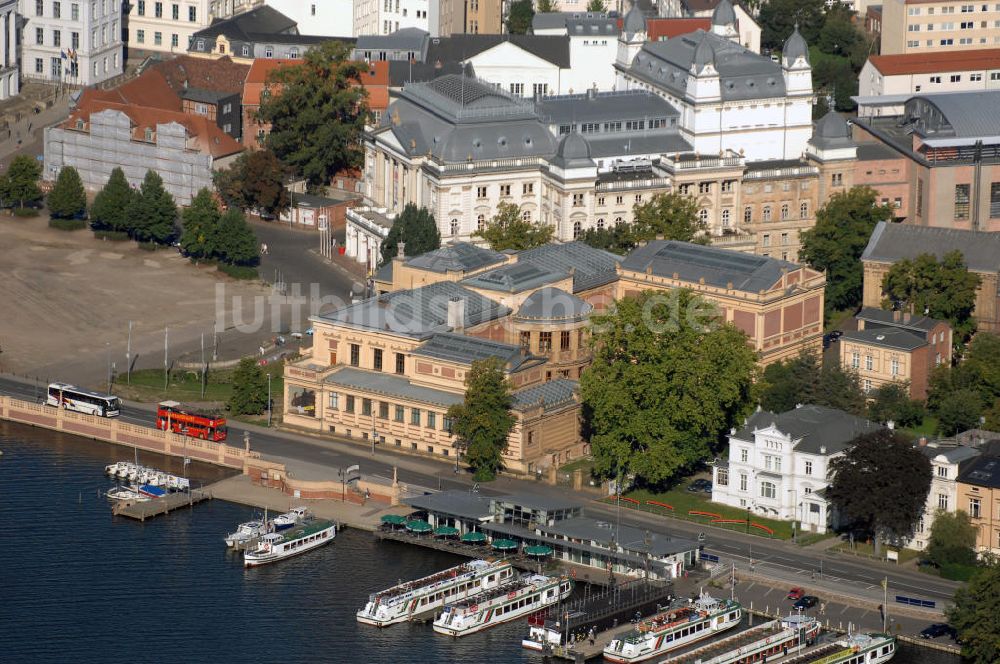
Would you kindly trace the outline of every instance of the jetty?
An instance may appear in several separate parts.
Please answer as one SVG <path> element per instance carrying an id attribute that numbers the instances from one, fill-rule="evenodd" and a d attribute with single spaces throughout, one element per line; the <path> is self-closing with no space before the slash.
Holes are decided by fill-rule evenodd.
<path id="1" fill-rule="evenodd" d="M 195 504 L 211 498 L 211 493 L 202 489 L 197 489 L 186 492 L 169 493 L 162 497 L 144 501 L 122 501 L 112 506 L 112 513 L 116 516 L 122 516 L 142 521 L 163 514 L 168 514 L 172 511 L 184 507 L 191 507 Z"/>

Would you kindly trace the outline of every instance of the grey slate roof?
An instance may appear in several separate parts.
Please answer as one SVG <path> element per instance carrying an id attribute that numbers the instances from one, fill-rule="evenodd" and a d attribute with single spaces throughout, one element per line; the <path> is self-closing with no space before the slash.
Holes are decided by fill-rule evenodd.
<path id="1" fill-rule="evenodd" d="M 617 36 L 619 31 L 616 19 L 599 13 L 590 15 L 583 13 L 578 14 L 571 14 L 566 21 L 566 28 L 569 36 L 574 37 Z"/>
<path id="2" fill-rule="evenodd" d="M 992 488 L 1000 488 L 1000 458 L 987 454 L 980 457 L 970 462 L 959 474 L 958 481 L 976 486 Z"/>
<path id="3" fill-rule="evenodd" d="M 799 267 L 795 264 L 769 257 L 746 254 L 713 247 L 674 241 L 657 240 L 634 250 L 622 261 L 622 268 L 643 273 L 650 267 L 654 275 L 670 278 L 676 273 L 681 280 L 696 283 L 703 277 L 707 285 L 755 293 L 770 288 L 781 279 L 783 270 L 793 271 Z"/>
<path id="4" fill-rule="evenodd" d="M 950 445 L 946 446 L 928 445 L 924 445 L 917 448 L 932 460 L 939 456 L 943 457 L 949 463 L 960 463 L 979 456 L 981 452 L 979 449 L 964 445 Z"/>
<path id="5" fill-rule="evenodd" d="M 416 509 L 468 519 L 479 520 L 491 518 L 492 514 L 491 498 L 466 491 L 450 490 L 431 494 L 427 494 L 403 499 L 402 502 Z"/>
<path id="6" fill-rule="evenodd" d="M 393 261 L 388 261 L 379 267 L 374 276 L 375 281 L 389 282 L 393 282 Z"/>
<path id="7" fill-rule="evenodd" d="M 493 357 L 498 359 L 511 372 L 516 371 L 532 358 L 517 346 L 465 335 L 450 333 L 437 333 L 419 347 L 411 352 L 412 355 L 430 357 L 458 363 L 468 364 Z"/>
<path id="8" fill-rule="evenodd" d="M 599 158 L 684 152 L 692 149 L 692 145 L 677 133 L 654 130 L 645 132 L 628 132 L 588 135 L 588 142 L 591 148 L 592 157 Z"/>
<path id="9" fill-rule="evenodd" d="M 812 137 L 809 139 L 809 143 L 822 149 L 830 149 L 846 147 L 854 147 L 851 130 L 845 117 L 834 111 L 830 111 L 819 120 L 815 125 Z"/>
<path id="10" fill-rule="evenodd" d="M 565 243 L 552 243 L 518 253 L 518 263 L 530 263 L 560 270 L 569 273 L 572 269 L 573 279 L 573 292 L 576 293 L 610 283 L 617 279 L 616 265 L 621 259 L 619 255 L 591 247 L 580 241 L 574 241 Z"/>
<path id="11" fill-rule="evenodd" d="M 516 293 L 537 288 L 543 285 L 565 278 L 568 274 L 562 271 L 532 263 L 524 263 L 518 262 L 465 278 L 461 283 L 468 286 L 487 290 L 511 293 Z"/>
<path id="12" fill-rule="evenodd" d="M 419 62 L 411 63 L 407 61 L 394 60 L 389 62 L 389 72 L 390 86 L 396 88 L 409 83 L 424 82 L 432 80 L 441 76 L 452 74 L 457 75 L 462 73 L 463 68 L 460 62 L 428 63 Z"/>
<path id="13" fill-rule="evenodd" d="M 798 30 L 797 24 L 792 33 L 785 42 L 782 49 L 782 59 L 791 64 L 799 57 L 805 58 L 806 62 L 809 62 L 809 54 L 808 45 Z"/>
<path id="14" fill-rule="evenodd" d="M 646 530 L 623 524 L 616 528 L 616 524 L 594 520 L 584 516 L 557 521 L 551 525 L 539 525 L 538 530 L 543 533 L 596 542 L 606 546 L 615 538 L 617 531 L 617 543 L 625 550 L 633 553 L 650 554 L 656 557 L 663 557 L 697 549 L 698 545 L 695 541 L 671 536 L 661 531 Z M 649 545 L 645 544 L 648 531 Z"/>
<path id="15" fill-rule="evenodd" d="M 970 270 L 982 272 L 1000 272 L 1000 233 L 939 228 L 884 222 L 879 221 L 861 257 L 862 261 L 866 260 L 893 263 L 903 259 L 912 259 L 924 253 L 935 255 L 939 259 L 949 252 L 955 250 L 961 251 Z"/>
<path id="16" fill-rule="evenodd" d="M 865 344 L 910 351 L 924 346 L 928 343 L 924 335 L 900 328 L 867 328 L 862 330 L 844 332 L 843 339 L 860 342 Z"/>
<path id="17" fill-rule="evenodd" d="M 628 70 L 630 74 L 656 87 L 667 90 L 681 98 L 685 96 L 691 68 L 698 60 L 713 62 L 719 74 L 721 97 L 725 101 L 758 99 L 785 96 L 786 90 L 781 65 L 723 37 L 701 30 L 664 41 L 646 42 L 633 60 Z"/>
<path id="18" fill-rule="evenodd" d="M 899 157 L 899 153 L 891 148 L 880 143 L 862 143 L 857 145 L 857 157 L 858 161 L 871 161 L 878 160 L 895 159 Z"/>
<path id="19" fill-rule="evenodd" d="M 430 39 L 425 62 L 458 62 L 467 60 L 504 42 L 508 42 L 562 69 L 567 69 L 571 67 L 569 41 L 568 36 L 554 35 L 484 34 L 453 34 L 452 36 Z"/>
<path id="20" fill-rule="evenodd" d="M 447 407 L 464 401 L 464 395 L 412 384 L 408 379 L 392 374 L 349 367 L 344 367 L 325 378 L 326 383 L 394 398 L 405 399 L 438 406 Z"/>
<path id="21" fill-rule="evenodd" d="M 355 49 L 362 50 L 389 50 L 412 51 L 424 54 L 429 38 L 429 33 L 420 29 L 411 27 L 401 29 L 386 35 L 358 35 Z"/>
<path id="22" fill-rule="evenodd" d="M 578 500 L 574 498 L 568 498 L 560 496 L 544 495 L 532 493 L 520 493 L 516 494 L 506 494 L 492 498 L 496 502 L 502 502 L 510 504 L 516 504 L 529 509 L 546 510 L 544 511 L 575 509 L 583 507 L 583 504 Z"/>
<path id="23" fill-rule="evenodd" d="M 644 14 L 638 3 L 633 2 L 631 8 L 626 14 L 623 21 L 623 32 L 630 34 L 634 34 L 642 32 L 646 32 L 646 23 Z"/>
<path id="24" fill-rule="evenodd" d="M 555 156 L 549 160 L 549 164 L 564 169 L 595 167 L 596 165 L 591 156 L 591 149 L 587 139 L 574 131 L 563 136 L 559 141 Z"/>
<path id="25" fill-rule="evenodd" d="M 935 122 L 926 126 L 928 130 L 933 127 L 934 132 L 926 132 L 928 137 L 939 135 L 969 138 L 992 136 L 1000 136 L 1000 115 L 994 112 L 984 112 L 984 109 L 995 109 L 1000 107 L 1000 91 L 996 90 L 983 91 L 928 94 L 914 96 L 906 104 L 907 117 L 913 108 L 918 108 L 923 104 L 929 104 L 939 110 L 941 123 Z"/>
<path id="26" fill-rule="evenodd" d="M 913 330 L 923 332 L 929 331 L 942 321 L 922 315 L 912 316 L 907 320 L 901 315 L 899 320 L 895 320 L 895 312 L 872 307 L 863 307 L 855 318 L 866 322 L 866 328 L 887 326 Z"/>
<path id="27" fill-rule="evenodd" d="M 800 442 L 795 445 L 795 451 L 813 454 L 821 454 L 821 448 L 825 448 L 827 455 L 838 453 L 848 448 L 850 442 L 860 435 L 880 430 L 885 427 L 842 411 L 822 406 L 806 405 L 777 415 L 768 411 L 758 411 L 751 416 L 744 427 L 732 436 L 738 439 L 752 441 L 754 429 L 765 429 L 773 424 L 783 433 Z"/>
<path id="28" fill-rule="evenodd" d="M 541 323 L 561 324 L 585 320 L 593 310 L 593 306 L 587 302 L 558 288 L 550 287 L 545 287 L 533 293 L 524 300 L 514 317 L 518 321 Z"/>
<path id="29" fill-rule="evenodd" d="M 252 42 L 266 36 L 275 36 L 282 33 L 297 34 L 297 22 L 266 4 L 246 12 L 226 19 L 216 19 L 210 25 L 194 34 L 193 39 L 203 38 L 211 39 L 223 34 L 231 40 L 246 42 Z"/>
<path id="30" fill-rule="evenodd" d="M 465 272 L 472 271 L 492 265 L 506 262 L 506 255 L 466 242 L 457 242 L 407 259 L 405 263 L 409 266 L 437 273 L 444 274 L 450 271 Z"/>
<path id="31" fill-rule="evenodd" d="M 536 105 L 536 110 L 542 121 L 551 124 L 577 123 L 614 120 L 643 120 L 657 118 L 679 118 L 679 111 L 664 99 L 646 89 L 639 91 L 617 91 L 551 96 L 543 97 Z M 674 133 L 678 132 L 675 126 Z"/>
<path id="32" fill-rule="evenodd" d="M 563 378 L 549 381 L 513 392 L 513 409 L 523 411 L 540 405 L 545 412 L 551 411 L 576 402 L 574 395 L 578 388 L 578 382 Z"/>
<path id="33" fill-rule="evenodd" d="M 465 300 L 465 328 L 508 315 L 510 309 L 463 287 L 453 282 L 445 281 L 414 289 L 383 294 L 320 316 L 325 321 L 347 326 L 392 333 L 425 340 L 435 333 L 449 331 L 447 321 L 448 301 L 457 297 Z"/>

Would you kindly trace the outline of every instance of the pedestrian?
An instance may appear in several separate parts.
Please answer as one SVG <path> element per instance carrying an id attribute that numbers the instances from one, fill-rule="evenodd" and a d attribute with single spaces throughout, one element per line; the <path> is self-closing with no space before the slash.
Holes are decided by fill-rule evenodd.
<path id="1" fill-rule="evenodd" d="M 30 133 L 32 130 L 32 123 L 30 122 L 29 121 L 27 131 Z"/>
<path id="2" fill-rule="evenodd" d="M 263 345 L 260 345 L 259 348 L 259 353 L 261 357 L 263 357 L 265 352 L 265 349 Z"/>
<path id="3" fill-rule="evenodd" d="M 591 646 L 595 645 L 595 629 L 592 625 L 589 631 L 589 642 Z"/>

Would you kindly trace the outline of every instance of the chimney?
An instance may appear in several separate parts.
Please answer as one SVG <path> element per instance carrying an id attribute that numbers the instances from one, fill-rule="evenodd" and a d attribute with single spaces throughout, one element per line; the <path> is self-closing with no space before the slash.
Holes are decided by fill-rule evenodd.
<path id="1" fill-rule="evenodd" d="M 465 300 L 460 297 L 454 297 L 448 300 L 447 323 L 448 327 L 454 332 L 460 331 L 464 328 L 465 312 Z"/>
<path id="2" fill-rule="evenodd" d="M 827 449 L 825 445 L 821 445 L 820 448 L 820 454 L 825 455 L 827 451 Z"/>
<path id="3" fill-rule="evenodd" d="M 894 310 L 893 313 L 893 321 L 898 323 L 901 319 L 901 312 L 898 310 Z"/>
<path id="4" fill-rule="evenodd" d="M 405 258 L 405 242 L 398 242 L 397 249 L 397 257 L 401 259 Z"/>

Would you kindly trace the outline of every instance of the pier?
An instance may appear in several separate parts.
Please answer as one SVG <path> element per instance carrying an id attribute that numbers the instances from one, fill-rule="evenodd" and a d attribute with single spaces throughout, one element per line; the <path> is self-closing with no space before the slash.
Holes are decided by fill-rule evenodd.
<path id="1" fill-rule="evenodd" d="M 211 494 L 207 491 L 199 489 L 186 492 L 170 493 L 162 497 L 144 501 L 127 501 L 116 503 L 112 508 L 112 513 L 117 516 L 123 516 L 141 521 L 163 514 L 168 514 L 172 511 L 184 507 L 191 507 L 195 504 L 211 498 Z"/>

